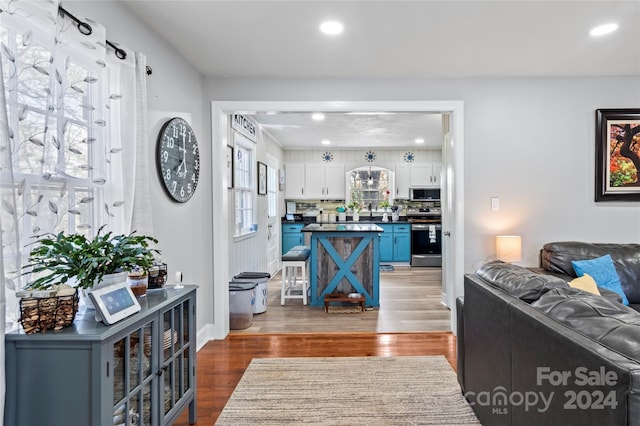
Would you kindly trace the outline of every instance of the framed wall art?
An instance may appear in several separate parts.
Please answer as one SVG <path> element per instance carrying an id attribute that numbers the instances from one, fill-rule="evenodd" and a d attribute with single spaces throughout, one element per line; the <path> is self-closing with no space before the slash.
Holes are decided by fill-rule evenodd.
<path id="1" fill-rule="evenodd" d="M 258 167 L 258 187 L 257 191 L 258 195 L 266 195 L 267 191 L 267 164 L 260 162 L 257 163 Z"/>
<path id="2" fill-rule="evenodd" d="M 640 201 L 640 109 L 597 109 L 596 114 L 596 176 L 595 201 Z"/>

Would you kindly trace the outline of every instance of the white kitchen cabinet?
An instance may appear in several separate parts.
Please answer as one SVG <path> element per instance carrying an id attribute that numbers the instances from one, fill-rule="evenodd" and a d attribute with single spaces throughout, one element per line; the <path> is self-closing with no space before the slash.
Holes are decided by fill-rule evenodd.
<path id="1" fill-rule="evenodd" d="M 440 186 L 441 182 L 441 172 L 442 168 L 441 164 L 429 163 L 423 164 L 411 164 L 410 173 L 410 185 L 413 187 L 419 187 Z"/>
<path id="2" fill-rule="evenodd" d="M 409 199 L 409 189 L 411 185 L 410 174 L 410 164 L 406 163 L 399 163 L 395 165 L 395 199 Z"/>
<path id="3" fill-rule="evenodd" d="M 335 199 L 344 200 L 346 197 L 346 178 L 343 164 L 327 164 L 325 167 L 325 184 L 326 190 L 324 199 Z"/>
<path id="4" fill-rule="evenodd" d="M 305 168 L 304 164 L 285 164 L 285 199 L 300 199 L 305 198 Z"/>
<path id="5" fill-rule="evenodd" d="M 304 198 L 309 199 L 320 199 L 324 200 L 333 199 L 345 199 L 345 180 L 344 165 L 340 164 L 311 164 L 305 166 L 304 193 Z"/>

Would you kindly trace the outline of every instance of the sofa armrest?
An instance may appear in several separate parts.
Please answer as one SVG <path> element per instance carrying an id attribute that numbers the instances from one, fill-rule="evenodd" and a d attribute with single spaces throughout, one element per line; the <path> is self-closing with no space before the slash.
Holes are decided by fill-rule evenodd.
<path id="1" fill-rule="evenodd" d="M 457 327 L 456 352 L 457 377 L 463 393 L 465 388 L 464 383 L 464 319 L 463 315 L 464 301 L 464 297 L 458 297 L 456 301 Z"/>

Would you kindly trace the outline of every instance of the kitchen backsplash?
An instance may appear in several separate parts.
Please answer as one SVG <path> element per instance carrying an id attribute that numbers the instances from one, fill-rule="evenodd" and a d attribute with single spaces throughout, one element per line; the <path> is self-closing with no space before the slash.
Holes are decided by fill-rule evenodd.
<path id="1" fill-rule="evenodd" d="M 315 216 L 321 213 L 335 213 L 338 207 L 346 207 L 345 203 L 341 201 L 308 200 L 307 200 L 303 201 L 295 202 L 296 208 L 296 213 L 301 214 L 304 216 Z M 406 215 L 407 208 L 412 207 L 418 207 L 422 204 L 420 203 L 402 200 L 396 200 L 395 204 L 402 207 L 400 214 L 402 216 Z M 385 211 L 384 209 L 380 208 L 376 209 L 374 205 L 374 212 L 381 213 Z M 365 214 L 370 211 L 365 207 L 361 212 L 361 214 Z"/>

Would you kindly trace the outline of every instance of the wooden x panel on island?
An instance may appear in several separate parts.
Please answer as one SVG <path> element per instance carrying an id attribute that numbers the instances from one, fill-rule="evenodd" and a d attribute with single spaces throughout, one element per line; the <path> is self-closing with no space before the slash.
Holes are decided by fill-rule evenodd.
<path id="1" fill-rule="evenodd" d="M 366 306 L 379 307 L 379 244 L 380 234 L 384 229 L 374 224 L 313 224 L 305 226 L 301 231 L 311 233 L 310 275 L 311 285 L 311 306 L 324 306 L 324 296 L 334 293 L 360 293 L 366 298 Z"/>

